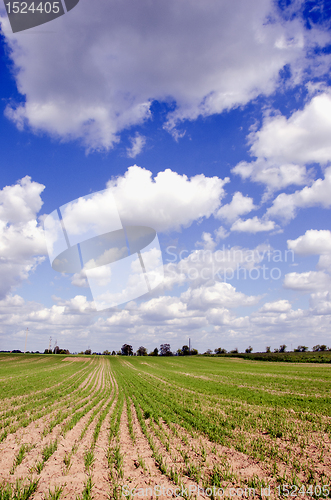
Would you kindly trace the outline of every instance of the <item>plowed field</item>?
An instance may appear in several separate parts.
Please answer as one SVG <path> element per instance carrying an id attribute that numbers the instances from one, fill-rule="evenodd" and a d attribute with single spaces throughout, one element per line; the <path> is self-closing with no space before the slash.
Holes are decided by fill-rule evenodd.
<path id="1" fill-rule="evenodd" d="M 0 355 L 0 499 L 50 499 L 169 498 L 273 498 L 277 497 L 329 498 L 331 471 L 331 407 L 330 403 L 331 367 L 326 365 L 269 363 L 225 358 L 88 356 L 76 357 L 56 355 L 11 355 Z"/>

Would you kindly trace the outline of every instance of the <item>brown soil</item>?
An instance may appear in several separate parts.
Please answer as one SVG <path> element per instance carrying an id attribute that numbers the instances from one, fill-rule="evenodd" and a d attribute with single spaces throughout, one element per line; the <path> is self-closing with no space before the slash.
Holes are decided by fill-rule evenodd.
<path id="1" fill-rule="evenodd" d="M 236 444 L 225 446 L 212 442 L 203 434 L 185 429 L 181 425 L 161 420 L 157 423 L 147 418 L 141 426 L 134 406 L 129 399 L 130 408 L 124 404 L 118 435 L 110 439 L 109 432 L 112 416 L 121 395 L 109 362 L 104 357 L 97 360 L 67 357 L 64 361 L 83 361 L 85 374 L 78 387 L 62 399 L 59 385 L 59 397 L 49 408 L 45 408 L 45 415 L 7 436 L 0 445 L 0 480 L 15 484 L 16 479 L 32 477 L 40 481 L 32 500 L 44 500 L 49 491 L 57 487 L 64 487 L 60 499 L 75 500 L 81 496 L 90 475 L 93 484 L 92 495 L 93 500 L 106 500 L 114 498 L 117 490 L 118 498 L 125 498 L 121 492 L 133 490 L 131 499 L 154 499 L 165 500 L 176 496 L 180 499 L 196 498 L 198 488 L 212 487 L 216 470 L 220 475 L 220 483 L 225 491 L 221 499 L 246 497 L 236 488 L 246 488 L 258 479 L 271 484 L 271 494 L 268 499 L 275 499 L 276 477 L 286 475 L 289 482 L 290 475 L 295 469 L 292 460 L 315 469 L 317 484 L 322 484 L 321 477 L 331 477 L 331 438 L 323 431 L 306 432 L 311 424 L 302 421 L 294 412 L 290 412 L 286 423 L 296 425 L 299 438 L 298 442 L 291 442 L 289 437 L 273 439 L 265 432 L 250 433 L 237 429 L 233 433 L 233 441 L 244 437 L 247 447 L 244 454 Z M 65 425 L 70 421 L 74 413 L 71 409 L 76 402 L 76 397 L 82 389 L 88 390 L 77 409 L 78 413 L 95 401 L 87 413 L 79 419 L 71 430 L 64 432 Z M 260 461 L 252 451 L 256 440 L 263 440 L 266 446 L 277 448 L 278 457 Z M 226 416 L 227 399 L 205 396 L 205 411 L 212 409 L 221 416 Z M 57 448 L 37 473 L 36 465 L 43 460 L 44 447 L 57 441 Z M 31 395 L 21 399 L 4 401 L 4 411 L 11 408 L 18 412 Z M 115 456 L 116 445 L 123 459 L 122 474 L 108 459 L 109 455 Z M 152 377 L 164 383 L 159 385 L 166 391 L 168 387 L 181 391 L 187 390 L 151 374 L 141 373 L 142 377 Z M 69 415 L 52 428 L 51 424 L 62 404 Z M 20 464 L 15 467 L 15 461 L 23 443 L 29 446 Z M 94 436 L 100 415 L 106 408 L 108 412 L 102 423 L 95 443 Z M 260 410 L 258 406 L 251 407 L 239 401 L 235 405 L 248 408 L 251 415 Z M 86 454 L 90 449 L 93 453 L 93 462 L 88 470 L 86 466 Z M 125 366 L 135 370 L 135 376 L 140 376 L 139 370 L 126 360 L 120 360 Z M 128 419 L 131 410 L 133 439 L 130 434 Z M 297 473 L 298 479 L 307 480 L 303 471 Z M 201 490 L 199 498 L 206 499 L 211 497 Z M 32 397 L 41 398 L 44 391 L 37 391 Z M 305 446 L 300 446 L 300 438 L 305 439 Z M 261 498 L 261 491 L 257 490 L 256 498 Z M 145 425 L 149 441 L 143 431 Z M 271 470 L 275 464 L 277 472 Z M 291 453 L 291 461 L 286 460 Z M 86 361 L 91 363 L 87 369 Z"/>

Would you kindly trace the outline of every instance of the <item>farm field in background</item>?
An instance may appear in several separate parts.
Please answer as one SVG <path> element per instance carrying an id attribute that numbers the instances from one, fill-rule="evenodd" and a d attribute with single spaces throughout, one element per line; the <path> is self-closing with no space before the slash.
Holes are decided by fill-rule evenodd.
<path id="1" fill-rule="evenodd" d="M 200 486 L 200 498 L 278 498 L 330 498 L 331 458 L 331 368 L 330 364 L 274 363 L 222 357 L 150 357 L 31 355 L 1 354 L 0 363 L 0 499 L 88 499 L 127 498 L 171 498 L 171 493 L 181 498 L 195 498 Z"/>

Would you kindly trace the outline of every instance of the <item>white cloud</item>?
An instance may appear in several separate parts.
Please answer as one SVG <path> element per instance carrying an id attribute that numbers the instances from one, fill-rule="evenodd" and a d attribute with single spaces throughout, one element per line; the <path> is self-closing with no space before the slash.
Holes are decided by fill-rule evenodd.
<path id="1" fill-rule="evenodd" d="M 4 187 L 0 192 L 0 220 L 5 221 L 9 224 L 24 223 L 30 222 L 36 218 L 36 214 L 40 211 L 43 203 L 40 196 L 45 188 L 45 186 L 36 182 L 32 182 L 30 176 L 26 176 L 14 185 Z"/>
<path id="2" fill-rule="evenodd" d="M 285 299 L 265 304 L 262 308 L 248 316 L 238 316 L 230 309 L 247 305 L 257 304 L 259 297 L 247 296 L 230 285 L 222 283 L 215 286 L 189 290 L 179 297 L 163 296 L 138 304 L 134 302 L 128 303 L 125 309 L 114 309 L 111 315 L 107 312 L 96 315 L 93 303 L 81 295 L 65 300 L 54 297 L 56 304 L 49 308 L 33 302 L 26 302 L 19 296 L 9 296 L 0 301 L 1 343 L 4 349 L 24 348 L 25 328 L 29 327 L 28 348 L 43 350 L 48 347 L 49 334 L 58 339 L 59 346 L 75 351 L 85 349 L 90 345 L 93 350 L 118 350 L 125 341 L 131 343 L 135 350 L 141 344 L 150 349 L 169 341 L 173 350 L 185 344 L 189 335 L 194 346 L 203 352 L 208 347 L 214 348 L 220 345 L 228 349 L 237 346 L 242 350 L 249 344 L 262 350 L 267 345 L 278 346 L 289 341 L 312 346 L 318 343 L 327 343 L 331 319 L 330 298 L 327 292 L 311 294 L 311 308 L 307 310 L 293 310 Z"/>
<path id="3" fill-rule="evenodd" d="M 255 216 L 254 218 L 248 219 L 244 221 L 240 218 L 234 222 L 234 223 L 231 227 L 231 231 L 244 232 L 255 233 L 259 232 L 270 231 L 274 229 L 275 225 L 274 221 L 268 220 L 262 220 Z"/>
<path id="4" fill-rule="evenodd" d="M 43 259 L 42 255 L 46 254 L 46 247 L 43 231 L 36 219 L 37 212 L 39 211 L 43 203 L 40 196 L 45 187 L 39 183 L 31 181 L 30 177 L 26 176 L 14 185 L 4 187 L 0 192 L 0 298 L 4 297 L 16 286 L 20 285 L 23 280 L 27 279 L 29 275 Z"/>
<path id="5" fill-rule="evenodd" d="M 243 196 L 241 192 L 236 192 L 233 196 L 232 200 L 230 203 L 223 206 L 219 209 L 216 215 L 217 218 L 224 219 L 229 223 L 233 222 L 240 216 L 248 213 L 257 208 L 253 203 L 253 199 L 247 196 Z"/>
<path id="6" fill-rule="evenodd" d="M 95 313 L 95 308 L 93 302 L 89 302 L 85 296 L 81 295 L 78 295 L 68 300 L 63 300 L 59 298 L 53 296 L 53 298 L 57 304 L 55 307 L 60 307 L 61 313 L 72 314 L 79 313 L 83 313 L 85 314 L 90 312 Z"/>
<path id="7" fill-rule="evenodd" d="M 331 199 L 330 195 L 331 189 L 331 167 L 328 167 L 325 171 L 325 179 L 316 179 L 310 187 L 306 186 L 301 190 L 291 194 L 282 193 L 276 197 L 271 207 L 267 210 L 267 214 L 269 217 L 283 219 L 284 221 L 288 221 L 294 218 L 298 209 L 319 206 L 326 208 L 331 208 Z"/>
<path id="8" fill-rule="evenodd" d="M 294 310 L 290 308 L 283 311 L 270 311 L 260 310 L 252 314 L 250 318 L 251 327 L 259 329 L 264 332 L 265 337 L 269 343 L 270 341 L 270 334 L 274 333 L 277 347 L 281 343 L 296 339 L 301 343 L 304 336 L 303 331 L 307 336 L 307 329 L 313 327 L 314 323 L 309 316 L 309 312 L 301 309 Z M 301 332 L 296 334 L 291 333 L 294 331 Z"/>
<path id="9" fill-rule="evenodd" d="M 331 315 L 331 295 L 329 291 L 325 291 L 323 292 L 319 292 L 311 294 L 310 301 L 310 306 L 312 310 L 313 313 L 317 315 Z"/>
<path id="10" fill-rule="evenodd" d="M 131 138 L 131 148 L 127 148 L 127 156 L 130 158 L 134 158 L 139 155 L 142 151 L 146 143 L 146 138 L 138 133 L 134 136 L 136 137 Z"/>
<path id="11" fill-rule="evenodd" d="M 178 255 L 172 251 L 176 247 L 168 247 L 164 261 L 165 278 L 164 281 L 164 288 L 169 290 L 178 285 L 189 284 L 190 288 L 196 288 L 207 285 L 210 286 L 220 281 L 229 281 L 238 276 L 240 280 L 244 275 L 249 275 L 250 270 L 257 268 L 264 258 L 268 257 L 269 253 L 272 257 L 272 249 L 263 245 L 258 246 L 253 249 L 238 247 L 226 247 L 224 244 L 222 248 L 214 251 L 209 248 L 194 251 L 190 253 L 188 250 L 182 250 Z"/>
<path id="12" fill-rule="evenodd" d="M 202 241 L 196 243 L 196 246 L 199 246 L 206 250 L 214 251 L 217 244 L 213 239 L 212 235 L 210 233 L 204 232 L 203 231 L 202 237 Z"/>
<path id="13" fill-rule="evenodd" d="M 229 179 L 222 180 L 216 177 L 208 178 L 203 175 L 187 178 L 169 170 L 159 173 L 153 180 L 151 172 L 135 166 L 130 168 L 124 176 L 114 179 L 108 183 L 109 189 L 82 199 L 77 203 L 67 205 L 63 213 L 67 229 L 74 236 L 82 226 L 99 224 L 97 234 L 107 232 L 107 216 L 111 204 L 106 193 L 111 192 L 115 198 L 123 224 L 140 224 L 149 226 L 159 231 L 179 230 L 197 220 L 211 216 L 219 207 L 224 191 L 223 186 Z M 0 297 L 3 297 L 29 276 L 43 259 L 46 252 L 44 232 L 36 218 L 42 204 L 41 194 L 44 186 L 26 177 L 13 186 L 7 186 L 0 191 Z M 79 286 L 86 286 L 85 273 L 76 273 L 72 279 L 72 283 Z"/>
<path id="14" fill-rule="evenodd" d="M 153 178 L 150 171 L 134 165 L 128 169 L 124 175 L 111 179 L 107 184 L 107 189 L 75 200 L 60 208 L 69 239 L 72 245 L 83 240 L 111 231 L 122 229 L 122 225 L 140 225 L 148 226 L 158 231 L 180 230 L 184 227 L 188 227 L 194 221 L 210 217 L 219 208 L 224 192 L 224 185 L 230 180 L 227 178 L 223 180 L 217 177 L 208 178 L 202 174 L 189 178 L 185 175 L 180 175 L 169 169 L 159 173 Z M 122 246 L 120 241 L 118 251 L 122 252 Z"/>
<path id="15" fill-rule="evenodd" d="M 272 302 L 268 302 L 263 305 L 259 310 L 259 312 L 266 313 L 283 313 L 288 311 L 291 309 L 291 305 L 289 301 L 285 299 L 280 299 L 280 300 Z"/>
<path id="16" fill-rule="evenodd" d="M 331 230 L 307 230 L 305 234 L 299 237 L 295 240 L 287 240 L 288 248 L 292 250 L 296 253 L 300 255 L 312 255 L 327 254 L 331 254 Z"/>
<path id="17" fill-rule="evenodd" d="M 80 273 L 76 273 L 72 276 L 71 283 L 72 285 L 80 287 L 87 288 L 89 287 L 84 269 Z"/>
<path id="18" fill-rule="evenodd" d="M 326 92 L 313 97 L 303 110 L 295 111 L 288 119 L 281 115 L 270 117 L 265 120 L 261 129 L 250 136 L 252 142 L 251 153 L 260 158 L 267 158 L 279 163 L 296 163 L 302 165 L 309 163 L 316 162 L 325 165 L 331 160 L 331 146 L 330 142 L 331 128 L 331 92 Z M 300 175 L 305 175 L 303 170 Z"/>
<path id="19" fill-rule="evenodd" d="M 331 230 L 307 230 L 305 234 L 299 237 L 295 240 L 287 240 L 288 247 L 296 253 L 300 255 L 319 255 L 319 260 L 317 266 L 318 269 L 322 271 L 327 271 L 331 273 Z"/>
<path id="20" fill-rule="evenodd" d="M 319 260 L 317 266 L 318 269 L 328 271 L 331 275 L 331 255 L 330 253 L 328 254 L 324 254 L 320 255 Z"/>
<path id="21" fill-rule="evenodd" d="M 124 225 L 139 224 L 145 225 L 159 231 L 179 230 L 183 227 L 188 227 L 193 221 L 209 217 L 219 208 L 224 192 L 223 185 L 228 182 L 228 178 L 223 180 L 217 177 L 208 178 L 202 174 L 189 178 L 185 175 L 180 175 L 168 169 L 158 173 L 154 179 L 151 172 L 135 165 L 129 168 L 125 175 L 109 181 L 106 185 L 114 195 L 121 219 Z"/>
<path id="22" fill-rule="evenodd" d="M 331 276 L 322 271 L 307 271 L 309 272 L 298 273 L 294 272 L 285 275 L 284 282 L 283 284 L 284 288 L 305 292 L 313 291 L 318 290 L 324 290 L 330 288 L 331 284 Z"/>
<path id="23" fill-rule="evenodd" d="M 278 20 L 272 0 L 240 0 L 226 2 L 183 0 L 179 3 L 175 0 L 149 2 L 145 0 L 137 2 L 109 0 L 98 4 L 98 9 L 93 2 L 81 2 L 71 13 L 52 22 L 52 30 L 43 35 L 29 36 L 11 35 L 7 17 L 1 18 L 15 68 L 14 73 L 20 93 L 25 96 L 26 102 L 17 106 L 7 105 L 7 116 L 21 128 L 27 125 L 36 131 L 43 131 L 66 140 L 80 138 L 89 149 L 109 148 L 118 141 L 118 132 L 143 122 L 150 117 L 150 107 L 153 100 L 176 102 L 176 109 L 168 118 L 168 129 L 172 129 L 182 119 L 194 119 L 199 115 L 209 115 L 244 104 L 261 94 L 269 95 L 276 89 L 279 71 L 287 64 L 293 64 L 293 74 L 298 74 L 296 67 L 301 64 L 310 32 L 305 33 L 299 20 L 286 22 Z M 271 12 L 275 22 L 265 22 Z"/>
<path id="24" fill-rule="evenodd" d="M 259 158 L 257 161 L 248 163 L 244 161 L 236 165 L 232 170 L 233 173 L 240 175 L 242 179 L 251 179 L 252 181 L 266 185 L 270 191 L 278 190 L 291 185 L 303 185 L 309 182 L 309 175 L 308 175 L 305 167 L 301 165 L 283 163 L 279 165 L 273 161 Z"/>
<path id="25" fill-rule="evenodd" d="M 232 169 L 233 173 L 240 175 L 242 179 L 250 179 L 255 182 L 265 184 L 268 189 L 264 199 L 274 191 L 293 185 L 303 185 L 312 183 L 311 172 L 307 171 L 306 164 L 313 163 L 319 163 L 324 166 L 331 162 L 331 147 L 330 143 L 331 125 L 331 89 L 314 96 L 306 105 L 303 110 L 296 111 L 288 118 L 280 114 L 266 116 L 261 128 L 248 136 L 251 145 L 250 154 L 258 158 L 253 162 L 241 162 Z M 291 213 L 290 200 L 289 195 L 281 194 L 279 202 L 279 213 L 283 204 L 286 199 L 286 206 L 282 209 L 285 214 L 289 208 Z M 306 187 L 303 194 L 308 192 Z"/>
<path id="26" fill-rule="evenodd" d="M 90 280 L 94 280 L 95 284 L 100 287 L 107 287 L 111 282 L 111 267 L 106 265 L 104 265 L 100 267 L 94 267 L 88 270 L 88 279 Z"/>
<path id="27" fill-rule="evenodd" d="M 231 234 L 222 226 L 221 226 L 216 230 L 214 232 L 216 239 L 216 241 L 219 241 L 223 239 L 225 239 Z"/>
<path id="28" fill-rule="evenodd" d="M 237 292 L 235 287 L 228 283 L 217 282 L 213 285 L 208 287 L 204 286 L 194 289 L 190 288 L 185 292 L 181 294 L 182 301 L 186 303 L 189 309 L 206 310 L 213 308 L 234 308 L 242 306 L 249 306 L 257 304 L 261 297 L 259 296 L 247 296 L 241 292 Z"/>

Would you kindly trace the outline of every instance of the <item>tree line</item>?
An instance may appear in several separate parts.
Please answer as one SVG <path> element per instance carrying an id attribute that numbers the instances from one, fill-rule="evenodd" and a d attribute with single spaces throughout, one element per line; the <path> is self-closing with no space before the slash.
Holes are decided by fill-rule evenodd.
<path id="1" fill-rule="evenodd" d="M 170 343 L 160 344 L 160 348 L 155 347 L 154 349 L 149 352 L 145 346 L 140 346 L 135 352 L 132 345 L 124 343 L 119 351 L 111 351 L 105 350 L 102 352 L 92 352 L 91 349 L 87 349 L 78 353 L 82 355 L 111 355 L 134 356 L 180 356 L 195 355 L 199 354 L 198 350 L 190 348 L 186 345 L 174 352 L 171 349 Z M 202 354 L 207 355 L 234 354 L 239 354 L 240 352 L 237 347 L 229 351 L 221 347 L 219 347 L 213 350 L 208 349 Z M 53 349 L 45 349 L 43 354 L 70 354 L 69 349 L 63 349 L 56 345 Z M 331 348 L 324 344 L 318 344 L 312 347 L 312 352 L 320 352 L 331 351 Z M 274 353 L 279 353 L 292 352 L 287 350 L 287 345 L 282 344 L 277 348 L 272 349 Z M 300 344 L 298 347 L 294 349 L 294 352 L 308 352 L 310 351 L 308 347 Z M 243 351 L 246 353 L 253 353 L 253 346 L 249 346 Z M 271 346 L 266 346 L 264 353 L 271 353 Z M 0 351 L 3 352 L 21 353 L 20 349 L 11 351 Z M 40 354 L 39 351 L 27 351 L 27 353 Z"/>

